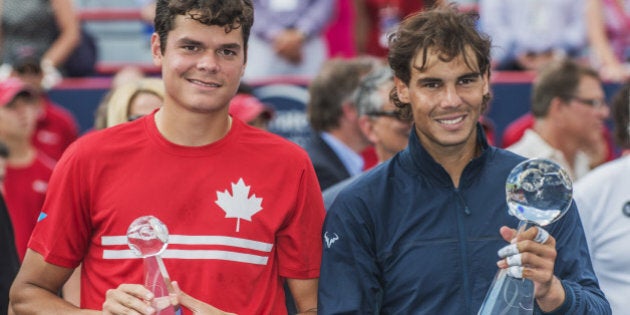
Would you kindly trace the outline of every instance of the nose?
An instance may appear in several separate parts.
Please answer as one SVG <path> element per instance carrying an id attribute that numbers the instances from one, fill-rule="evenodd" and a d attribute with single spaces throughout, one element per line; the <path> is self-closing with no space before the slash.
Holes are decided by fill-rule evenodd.
<path id="1" fill-rule="evenodd" d="M 444 91 L 443 95 L 442 104 L 443 107 L 453 107 L 458 106 L 461 102 L 461 98 L 458 93 L 457 88 L 455 85 L 447 84 L 444 87 Z"/>
<path id="2" fill-rule="evenodd" d="M 215 51 L 209 51 L 201 56 L 197 63 L 197 68 L 202 71 L 207 71 L 213 73 L 215 73 L 219 71 L 220 67 L 219 60 L 218 56 L 213 52 Z"/>
<path id="3" fill-rule="evenodd" d="M 603 106 L 596 107 L 595 109 L 601 119 L 607 119 L 610 115 L 610 108 L 609 106 L 604 104 Z"/>

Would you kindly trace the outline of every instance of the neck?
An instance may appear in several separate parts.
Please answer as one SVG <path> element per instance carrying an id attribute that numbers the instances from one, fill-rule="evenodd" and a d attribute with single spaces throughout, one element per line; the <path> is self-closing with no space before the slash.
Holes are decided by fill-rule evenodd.
<path id="1" fill-rule="evenodd" d="M 537 119 L 534 125 L 533 130 L 546 142 L 555 149 L 561 152 L 569 165 L 573 168 L 576 155 L 579 149 L 579 144 L 570 137 L 566 136 L 566 132 L 562 130 L 552 123 L 543 119 Z"/>
<path id="2" fill-rule="evenodd" d="M 480 154 L 479 144 L 477 142 L 477 131 L 475 130 L 465 143 L 450 146 L 436 145 L 425 145 L 430 142 L 428 140 L 423 141 L 421 137 L 419 137 L 420 141 L 423 146 L 436 162 L 442 166 L 449 175 L 455 187 L 459 187 L 460 179 L 464 169 L 469 162 Z"/>
<path id="3" fill-rule="evenodd" d="M 27 141 L 17 141 L 3 140 L 7 146 L 9 150 L 9 156 L 7 160 L 7 165 L 17 167 L 26 166 L 31 164 L 36 157 L 37 152 L 31 144 Z"/>
<path id="4" fill-rule="evenodd" d="M 186 111 L 182 112 L 166 107 L 162 107 L 155 115 L 155 122 L 158 130 L 166 140 L 178 145 L 195 147 L 207 145 L 215 142 L 223 138 L 230 130 L 232 123 L 232 119 L 227 113 L 227 109 L 208 114 L 191 113 Z"/>
<path id="5" fill-rule="evenodd" d="M 368 147 L 369 143 L 365 137 L 361 134 L 359 130 L 351 130 L 349 126 L 344 127 L 342 124 L 342 127 L 335 129 L 326 131 L 336 138 L 342 142 L 351 149 L 358 154 L 360 154 Z"/>

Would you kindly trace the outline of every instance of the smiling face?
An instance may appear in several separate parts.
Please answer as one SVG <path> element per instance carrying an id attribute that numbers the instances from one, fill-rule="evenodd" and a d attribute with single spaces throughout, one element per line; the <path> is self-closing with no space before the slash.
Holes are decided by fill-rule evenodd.
<path id="1" fill-rule="evenodd" d="M 169 32 L 164 54 L 161 53 L 159 38 L 155 33 L 152 38 L 152 50 L 154 63 L 162 68 L 162 77 L 165 83 L 166 93 L 164 105 L 183 110 L 199 113 L 221 112 L 227 114 L 229 102 L 236 92 L 245 68 L 244 57 L 244 47 L 241 29 L 235 29 L 226 34 L 224 27 L 214 25 L 208 26 L 183 15 L 179 15 L 175 19 L 173 29 Z"/>
<path id="2" fill-rule="evenodd" d="M 484 95 L 489 93 L 487 76 L 481 73 L 478 68 L 472 68 L 468 66 L 463 55 L 458 56 L 450 61 L 441 60 L 435 50 L 429 49 L 427 53 L 426 64 L 422 65 L 422 51 L 412 61 L 411 77 L 408 85 L 396 78 L 396 85 L 399 98 L 402 102 L 410 103 L 415 124 L 415 130 L 424 148 L 434 156 L 440 152 L 456 152 L 460 150 L 474 150 L 476 143 L 476 124 L 484 108 Z M 473 67 L 477 67 L 475 55 L 467 49 L 469 64 Z"/>

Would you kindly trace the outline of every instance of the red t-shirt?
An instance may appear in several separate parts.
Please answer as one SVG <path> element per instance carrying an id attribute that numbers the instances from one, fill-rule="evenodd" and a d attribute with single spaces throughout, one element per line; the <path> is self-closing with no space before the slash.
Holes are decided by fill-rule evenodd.
<path id="1" fill-rule="evenodd" d="M 28 242 L 42 208 L 44 201 L 49 179 L 55 164 L 54 160 L 38 152 L 37 158 L 28 166 L 20 167 L 7 166 L 4 187 L 5 185 L 6 203 L 13 226 L 16 247 L 21 262 L 25 254 Z"/>
<path id="2" fill-rule="evenodd" d="M 139 216 L 154 215 L 166 224 L 170 233 L 170 244 L 163 254 L 164 262 L 172 279 L 177 281 L 185 292 L 222 310 L 242 314 L 286 314 L 282 278 L 318 278 L 321 254 L 321 230 L 325 213 L 316 175 L 306 153 L 298 146 L 278 136 L 246 125 L 235 119 L 229 133 L 222 139 L 210 145 L 199 147 L 184 147 L 173 144 L 164 139 L 156 128 L 153 114 L 144 118 L 83 136 L 67 149 L 52 176 L 44 209 L 46 218 L 38 222 L 29 246 L 52 264 L 72 268 L 82 261 L 81 302 L 83 308 L 101 309 L 106 291 L 123 283 L 143 283 L 143 263 L 130 252 L 125 237 L 129 224 Z"/>
<path id="3" fill-rule="evenodd" d="M 67 110 L 58 105 L 53 103 L 50 99 L 46 98 L 45 101 L 44 110 L 37 123 L 36 130 L 33 135 L 32 142 L 37 149 L 54 159 L 58 160 L 64 151 L 78 136 L 78 125 L 73 115 Z"/>

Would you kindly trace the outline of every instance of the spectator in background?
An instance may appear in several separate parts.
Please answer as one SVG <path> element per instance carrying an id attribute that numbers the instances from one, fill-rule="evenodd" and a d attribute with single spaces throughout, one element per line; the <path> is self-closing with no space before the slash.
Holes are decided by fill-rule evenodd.
<path id="1" fill-rule="evenodd" d="M 586 38 L 584 18 L 585 0 L 480 0 L 479 4 L 480 24 L 481 30 L 488 34 L 493 40 L 492 57 L 494 61 L 494 68 L 500 70 L 537 70 L 552 60 L 556 60 L 566 57 L 577 57 L 583 50 Z"/>
<path id="2" fill-rule="evenodd" d="M 33 134 L 32 141 L 34 145 L 38 150 L 52 158 L 58 160 L 67 147 L 78 137 L 78 125 L 75 118 L 71 112 L 52 101 L 44 87 L 43 81 L 45 75 L 39 58 L 36 52 L 29 50 L 20 50 L 13 53 L 13 69 L 11 76 L 17 77 L 37 90 L 38 100 L 37 99 L 38 114 L 36 130 Z"/>
<path id="3" fill-rule="evenodd" d="M 4 197 L 4 179 L 6 171 L 6 164 L 9 153 L 8 149 L 4 143 L 0 142 L 0 257 L 3 257 L 0 260 L 0 315 L 6 315 L 9 307 L 9 289 L 18 271 L 20 263 L 15 246 L 15 238 L 10 216 L 7 209 Z"/>
<path id="4" fill-rule="evenodd" d="M 591 61 L 594 67 L 599 70 L 601 76 L 605 80 L 620 82 L 630 78 L 630 65 L 628 62 L 630 59 L 630 1 L 626 0 L 586 0 L 586 22 Z"/>
<path id="5" fill-rule="evenodd" d="M 103 100 L 97 109 L 94 128 L 97 130 L 114 126 L 126 122 L 135 120 L 146 115 L 150 114 L 156 109 L 161 107 L 163 103 L 165 94 L 163 80 L 156 78 L 140 78 L 140 79 L 123 83 L 114 87 L 109 93 L 104 96 Z"/>
<path id="6" fill-rule="evenodd" d="M 391 69 L 385 64 L 375 68 L 362 79 L 354 96 L 354 100 L 359 114 L 359 125 L 362 132 L 374 147 L 379 164 L 388 160 L 407 146 L 411 128 L 411 120 L 402 117 L 389 97 L 391 91 L 394 86 Z M 355 175 L 336 184 L 324 190 L 323 195 L 325 208 L 328 209 L 340 191 L 358 179 L 360 175 Z"/>
<path id="7" fill-rule="evenodd" d="M 9 289 L 19 268 L 19 260 L 15 245 L 15 238 L 10 216 L 5 202 L 3 184 L 6 171 L 6 165 L 9 154 L 8 148 L 4 143 L 0 142 L 0 257 L 2 257 L 0 260 L 0 315 L 6 315 L 9 305 Z"/>
<path id="8" fill-rule="evenodd" d="M 506 149 L 529 158 L 547 158 L 553 160 L 565 168 L 574 180 L 581 178 L 595 165 L 601 164 L 607 156 L 606 143 L 602 135 L 604 127 L 604 120 L 609 116 L 609 109 L 606 103 L 603 87 L 597 72 L 593 69 L 582 65 L 569 59 L 549 64 L 538 76 L 533 83 L 532 94 L 531 111 L 535 119 L 533 128 L 526 131 L 521 139 Z"/>
<path id="9" fill-rule="evenodd" d="M 386 58 L 388 49 L 387 35 L 397 27 L 399 22 L 405 17 L 411 14 L 443 3 L 443 0 L 417 0 L 413 1 L 399 0 L 355 0 L 355 9 L 356 13 L 355 24 L 355 41 L 357 54 L 362 55 L 369 55 Z"/>
<path id="10" fill-rule="evenodd" d="M 364 162 L 361 153 L 371 144 L 361 131 L 359 125 L 359 113 L 353 98 L 359 86 L 361 78 L 369 73 L 373 69 L 382 65 L 378 59 L 371 57 L 360 57 L 352 59 L 344 59 L 336 58 L 328 60 L 314 79 L 310 82 L 309 89 L 310 98 L 307 107 L 308 119 L 314 134 L 304 146 L 311 159 L 322 191 L 334 184 L 349 177 L 361 173 L 364 168 Z"/>
<path id="11" fill-rule="evenodd" d="M 3 0 L 0 7 L 2 22 L 1 28 L 2 48 L 2 65 L 10 67 L 16 61 L 10 58 L 10 53 L 22 50 L 31 50 L 37 53 L 37 58 L 41 63 L 41 68 L 44 74 L 44 86 L 49 89 L 60 79 L 60 70 L 62 71 L 66 61 L 81 41 L 80 24 L 72 0 L 34 0 L 30 1 L 16 0 Z"/>
<path id="12" fill-rule="evenodd" d="M 241 82 L 237 91 L 237 93 L 230 102 L 229 107 L 229 114 L 233 117 L 239 119 L 248 124 L 267 131 L 270 122 L 274 115 L 274 109 L 271 107 L 263 103 L 254 96 L 251 88 L 245 83 Z"/>
<path id="13" fill-rule="evenodd" d="M 6 144 L 9 150 L 4 187 L 6 200 L 15 233 L 15 241 L 20 261 L 23 259 L 31 233 L 38 219 L 47 189 L 48 181 L 54 167 L 55 161 L 38 151 L 31 143 L 31 138 L 36 126 L 37 114 L 37 92 L 19 79 L 15 78 L 10 78 L 0 82 L 0 140 Z"/>
<path id="14" fill-rule="evenodd" d="M 574 186 L 574 197 L 579 210 L 593 264 L 593 268 L 598 278 L 601 288 L 610 303 L 613 314 L 627 314 L 630 309 L 630 274 L 627 269 L 630 264 L 630 252 L 627 247 L 630 242 L 630 123 L 629 115 L 630 108 L 630 83 L 625 83 L 614 95 L 612 101 L 612 113 L 614 124 L 614 131 L 616 143 L 623 149 L 622 157 L 598 167 L 576 182 Z"/>
<path id="15" fill-rule="evenodd" d="M 248 46 L 248 60 L 244 78 L 246 81 L 264 79 L 268 77 L 286 75 L 294 75 L 311 77 L 316 75 L 324 61 L 328 58 L 327 49 L 324 37 L 324 32 L 334 9 L 333 0 L 295 0 L 289 1 L 267 0 L 254 0 L 255 14 L 255 20 Z"/>
<path id="16" fill-rule="evenodd" d="M 0 260 L 0 315 L 6 315 L 9 307 L 9 289 L 19 269 L 19 260 L 15 247 L 13 229 L 4 198 L 2 193 L 0 193 L 0 257 L 2 257 Z M 0 150 L 0 160 L 3 159 L 1 148 Z"/>
<path id="17" fill-rule="evenodd" d="M 343 58 L 351 58 L 356 56 L 356 51 L 354 42 L 355 34 L 355 27 L 354 29 L 356 15 L 354 7 L 356 0 L 335 0 L 335 9 L 332 14 L 332 18 L 325 31 L 325 35 L 329 58 L 334 58 L 338 57 Z"/>

